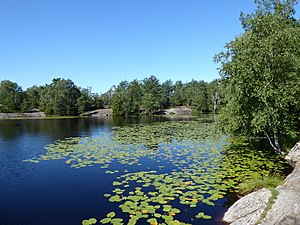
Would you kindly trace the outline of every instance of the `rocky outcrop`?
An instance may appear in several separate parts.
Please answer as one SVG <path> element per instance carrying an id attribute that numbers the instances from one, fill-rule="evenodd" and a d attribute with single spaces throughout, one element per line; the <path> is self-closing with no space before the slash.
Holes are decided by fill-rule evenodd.
<path id="1" fill-rule="evenodd" d="M 113 111 L 111 110 L 113 109 L 97 109 L 99 110 L 95 110 L 83 113 L 83 114 L 80 115 L 82 116 L 86 116 L 99 117 L 103 117 L 112 116 Z"/>
<path id="2" fill-rule="evenodd" d="M 263 212 L 267 205 L 268 200 L 271 195 L 271 191 L 264 189 L 254 192 L 242 198 L 235 203 L 229 209 L 225 214 L 223 220 L 234 225 L 254 225 L 259 223 L 261 225 L 300 225 L 300 142 L 298 142 L 291 150 L 286 159 L 294 168 L 293 172 L 286 178 L 284 184 L 276 188 L 279 192 L 277 198 L 271 208 L 267 213 L 265 217 L 260 221 L 262 212 Z"/>
<path id="3" fill-rule="evenodd" d="M 165 114 L 169 115 L 173 114 L 178 115 L 191 115 L 192 113 L 192 109 L 191 109 L 187 107 L 181 106 L 183 107 L 180 107 L 168 109 L 165 110 Z"/>
<path id="4" fill-rule="evenodd" d="M 27 113 L 0 113 L 0 119 L 5 119 L 22 118 L 41 118 L 46 117 L 45 113 L 43 112 L 29 112 Z"/>
<path id="5" fill-rule="evenodd" d="M 300 142 L 298 142 L 290 151 L 288 155 L 287 155 L 285 159 L 289 162 L 291 166 L 295 167 L 297 163 L 300 163 Z"/>
<path id="6" fill-rule="evenodd" d="M 262 213 L 266 207 L 267 205 L 268 200 L 271 195 L 271 191 L 267 189 L 264 188 L 256 192 L 254 192 L 246 196 L 233 204 L 225 214 L 224 218 L 224 222 L 225 221 L 232 224 L 233 225 L 248 225 L 255 224 L 260 218 Z"/>
<path id="7" fill-rule="evenodd" d="M 280 192 L 274 204 L 270 210 L 260 224 L 263 225 L 294 225 L 292 224 L 299 225 L 300 223 L 300 194 L 299 190 L 295 191 L 296 190 L 290 190 L 284 189 L 279 191 Z"/>

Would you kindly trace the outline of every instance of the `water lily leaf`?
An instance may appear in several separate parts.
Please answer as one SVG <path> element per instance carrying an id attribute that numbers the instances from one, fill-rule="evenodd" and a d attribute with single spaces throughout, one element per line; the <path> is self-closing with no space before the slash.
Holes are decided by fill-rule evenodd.
<path id="1" fill-rule="evenodd" d="M 111 223 L 111 218 L 105 218 L 101 220 L 100 223 L 105 224 L 109 223 L 110 221 Z"/>
<path id="2" fill-rule="evenodd" d="M 111 218 L 115 217 L 116 213 L 115 212 L 111 212 L 106 215 L 108 216 L 106 217 Z"/>
<path id="3" fill-rule="evenodd" d="M 211 219 L 212 217 L 208 215 L 205 215 L 201 218 L 206 219 Z"/>

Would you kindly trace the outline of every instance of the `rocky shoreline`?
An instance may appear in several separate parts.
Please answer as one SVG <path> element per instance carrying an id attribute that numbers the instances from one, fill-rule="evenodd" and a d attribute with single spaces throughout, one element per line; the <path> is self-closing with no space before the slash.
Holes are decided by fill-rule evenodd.
<path id="1" fill-rule="evenodd" d="M 26 118 L 42 118 L 46 117 L 45 113 L 43 112 L 29 112 L 27 113 L 0 113 L 0 119 L 9 119 Z"/>
<path id="2" fill-rule="evenodd" d="M 272 194 L 270 190 L 265 188 L 249 194 L 240 199 L 231 206 L 225 214 L 223 220 L 232 225 L 253 225 L 257 224 L 262 225 L 300 225 L 300 142 L 298 142 L 291 150 L 285 159 L 294 167 L 293 172 L 285 179 L 285 183 L 276 188 L 278 195 L 274 203 L 263 219 L 261 218 L 264 211 Z"/>
<path id="3" fill-rule="evenodd" d="M 39 111 L 33 111 L 35 112 L 15 113 L 0 113 L 0 119 L 7 119 L 36 118 L 45 118 L 46 116 L 47 115 L 43 112 Z M 81 114 L 80 116 L 89 117 L 109 117 L 113 115 L 113 113 L 112 109 L 96 109 L 98 110 L 89 111 Z M 180 107 L 172 108 L 164 110 L 162 114 L 167 115 L 191 115 L 192 113 L 192 109 L 185 107 Z"/>
<path id="4" fill-rule="evenodd" d="M 83 113 L 82 115 L 81 113 L 81 116 L 85 116 L 98 117 L 105 117 L 112 116 L 113 112 L 112 109 L 97 109 L 99 110 L 95 110 Z"/>
<path id="5" fill-rule="evenodd" d="M 158 112 L 157 114 L 162 115 L 191 115 L 192 113 L 192 109 L 187 107 L 182 106 L 180 107 L 172 108 L 163 110 Z M 81 116 L 101 117 L 106 117 L 114 115 L 112 109 L 97 109 L 99 110 L 95 110 L 83 113 Z"/>
<path id="6" fill-rule="evenodd" d="M 182 106 L 180 107 L 172 108 L 164 110 L 164 114 L 169 115 L 173 115 L 171 114 L 178 115 L 191 115 L 192 113 L 192 109 L 187 107 Z"/>

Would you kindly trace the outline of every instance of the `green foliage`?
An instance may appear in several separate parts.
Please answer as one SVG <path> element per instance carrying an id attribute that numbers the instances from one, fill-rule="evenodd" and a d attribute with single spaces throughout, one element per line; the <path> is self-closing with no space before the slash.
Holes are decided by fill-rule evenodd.
<path id="1" fill-rule="evenodd" d="M 145 113 L 152 113 L 156 110 L 158 110 L 160 105 L 159 104 L 158 99 L 151 93 L 145 93 L 143 96 L 142 101 L 142 105 L 141 105 Z"/>
<path id="2" fill-rule="evenodd" d="M 69 79 L 67 80 L 59 78 L 58 79 L 54 79 L 50 85 L 46 85 L 41 92 L 41 109 L 44 110 L 47 115 L 55 115 L 62 116 L 77 115 L 78 113 L 77 104 L 77 100 L 80 96 L 80 89 Z"/>
<path id="3" fill-rule="evenodd" d="M 266 0 L 264 1 L 256 1 L 257 5 L 257 9 L 254 13 L 247 15 L 242 14 L 240 19 L 245 30 L 244 33 L 226 45 L 227 52 L 222 52 L 216 56 L 216 61 L 221 63 L 220 71 L 223 79 L 223 86 L 225 95 L 223 101 L 224 106 L 222 109 L 220 119 L 221 125 L 225 131 L 234 134 L 266 136 L 276 152 L 280 153 L 282 143 L 287 137 L 295 134 L 295 109 L 299 106 L 300 96 L 300 75 L 300 27 L 299 22 L 293 18 L 295 1 Z"/>
<path id="4" fill-rule="evenodd" d="M 141 101 L 141 88 L 140 83 L 136 80 L 133 81 L 129 83 L 125 81 L 120 82 L 118 86 L 103 95 L 102 96 L 112 109 L 114 113 L 114 115 L 121 116 L 126 116 L 134 114 L 138 114 L 139 112 Z"/>
<path id="5" fill-rule="evenodd" d="M 184 104 L 184 100 L 183 96 L 184 90 L 183 91 L 184 83 L 183 85 L 182 81 L 176 81 L 174 85 L 173 90 L 174 90 L 172 95 L 171 98 L 171 102 L 173 107 L 178 106 L 180 106 Z"/>
<path id="6" fill-rule="evenodd" d="M 126 92 L 126 96 L 127 102 L 126 107 L 128 108 L 127 112 L 128 116 L 130 114 L 138 114 L 140 109 L 141 100 L 142 96 L 142 92 L 140 82 L 136 80 L 134 80 L 128 84 L 128 87 Z"/>
<path id="7" fill-rule="evenodd" d="M 128 85 L 128 82 L 126 81 L 122 81 L 115 89 L 113 93 L 114 93 L 111 99 L 111 107 L 114 113 L 114 115 L 120 116 L 129 114 L 128 113 L 128 109 L 129 110 L 126 104 L 128 102 L 126 99 L 126 93 Z"/>
<path id="8" fill-rule="evenodd" d="M 16 83 L 12 82 L 8 80 L 2 80 L 0 84 L 0 112 L 15 112 L 21 110 L 22 103 L 23 99 L 23 92 L 21 87 Z"/>
<path id="9" fill-rule="evenodd" d="M 253 174 L 252 176 L 254 176 L 252 178 L 245 180 L 241 183 L 240 183 L 238 187 L 238 191 L 240 195 L 246 195 L 250 193 L 258 190 L 264 188 L 269 188 L 267 189 L 275 188 L 278 186 L 283 184 L 283 178 L 276 176 L 261 176 L 257 174 Z"/>
<path id="10" fill-rule="evenodd" d="M 42 88 L 43 87 L 33 86 L 29 88 L 24 92 L 24 98 L 22 104 L 22 111 L 25 111 L 29 109 L 38 109 L 40 104 L 40 92 Z"/>
<path id="11" fill-rule="evenodd" d="M 161 84 L 161 87 L 160 94 L 161 92 L 160 101 L 161 108 L 166 109 L 170 107 L 171 105 L 171 97 L 173 93 L 174 90 L 173 83 L 171 80 L 167 80 Z"/>
<path id="12" fill-rule="evenodd" d="M 92 110 L 97 109 L 103 108 L 103 102 L 101 99 L 98 95 L 91 92 L 91 88 L 85 88 L 80 90 L 80 96 L 77 100 L 77 102 L 76 104 L 78 108 L 78 112 L 81 113 Z"/>
<path id="13" fill-rule="evenodd" d="M 152 113 L 156 110 L 160 109 L 161 105 L 160 106 L 161 100 L 161 87 L 158 79 L 154 76 L 150 76 L 149 78 L 145 78 L 142 83 L 141 87 L 143 96 L 142 95 L 142 99 L 141 106 L 145 114 L 146 113 Z"/>
<path id="14" fill-rule="evenodd" d="M 92 109 L 93 101 L 91 93 L 91 89 L 83 89 L 82 88 L 80 97 L 77 99 L 77 103 L 76 103 L 80 114 L 84 112 Z"/>
<path id="15" fill-rule="evenodd" d="M 101 99 L 103 99 L 104 104 L 113 109 L 114 115 L 122 116 L 126 116 L 134 114 L 151 114 L 170 107 L 185 106 L 191 107 L 198 112 L 209 112 L 214 110 L 218 103 L 214 100 L 216 95 L 217 97 L 220 87 L 218 79 L 210 83 L 193 80 L 185 84 L 180 81 L 175 82 L 175 84 L 170 80 L 160 83 L 158 79 L 154 76 L 151 76 L 140 81 L 135 80 L 129 83 L 126 81 L 121 81 L 117 87 L 113 87 L 107 92 L 101 95 Z"/>
<path id="16" fill-rule="evenodd" d="M 200 112 L 208 112 L 209 110 L 209 104 L 208 89 L 208 85 L 207 83 L 203 81 L 199 81 L 198 83 L 194 85 L 195 92 L 192 94 L 195 94 L 191 96 L 192 101 L 192 105 Z"/>
<path id="17" fill-rule="evenodd" d="M 91 88 L 81 88 L 76 86 L 73 81 L 59 78 L 53 79 L 52 83 L 44 86 L 33 86 L 29 88 L 24 92 L 17 84 L 10 81 L 2 81 L 2 86 L 0 89 L 0 112 L 12 112 L 25 111 L 35 109 L 39 109 L 43 111 L 48 115 L 65 116 L 74 116 L 92 110 L 102 108 L 112 108 L 114 115 L 121 116 L 158 113 L 162 110 L 172 107 L 183 106 L 192 107 L 194 112 L 208 112 L 213 111 L 216 104 L 214 100 L 220 89 L 218 80 L 209 83 L 202 81 L 193 80 L 183 84 L 180 80 L 174 83 L 170 80 L 160 83 L 158 79 L 153 75 L 140 81 L 134 80 L 130 82 L 122 81 L 116 86 L 111 87 L 106 93 L 99 95 L 91 92 Z"/>
<path id="18" fill-rule="evenodd" d="M 83 89 L 78 88 L 70 79 L 67 80 L 58 78 L 53 80 L 50 85 L 40 86 L 33 86 L 29 88 L 24 92 L 22 90 L 16 83 L 6 80 L 1 81 L 0 86 L 0 112 L 17 112 L 35 109 L 43 110 L 47 115 L 66 116 L 75 116 L 86 111 L 96 109 L 103 108 L 104 103 L 100 96 L 91 92 L 91 88 Z"/>

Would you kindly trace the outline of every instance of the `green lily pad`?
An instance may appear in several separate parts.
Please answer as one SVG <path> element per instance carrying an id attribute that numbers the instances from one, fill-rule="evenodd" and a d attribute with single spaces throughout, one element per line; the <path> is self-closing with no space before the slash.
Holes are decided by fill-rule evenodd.
<path id="1" fill-rule="evenodd" d="M 110 221 L 111 223 L 111 218 L 105 218 L 101 220 L 100 223 L 105 224 L 109 223 Z"/>
<path id="2" fill-rule="evenodd" d="M 116 216 L 116 213 L 115 212 L 111 212 L 107 214 L 108 219 L 109 218 L 112 218 Z"/>

